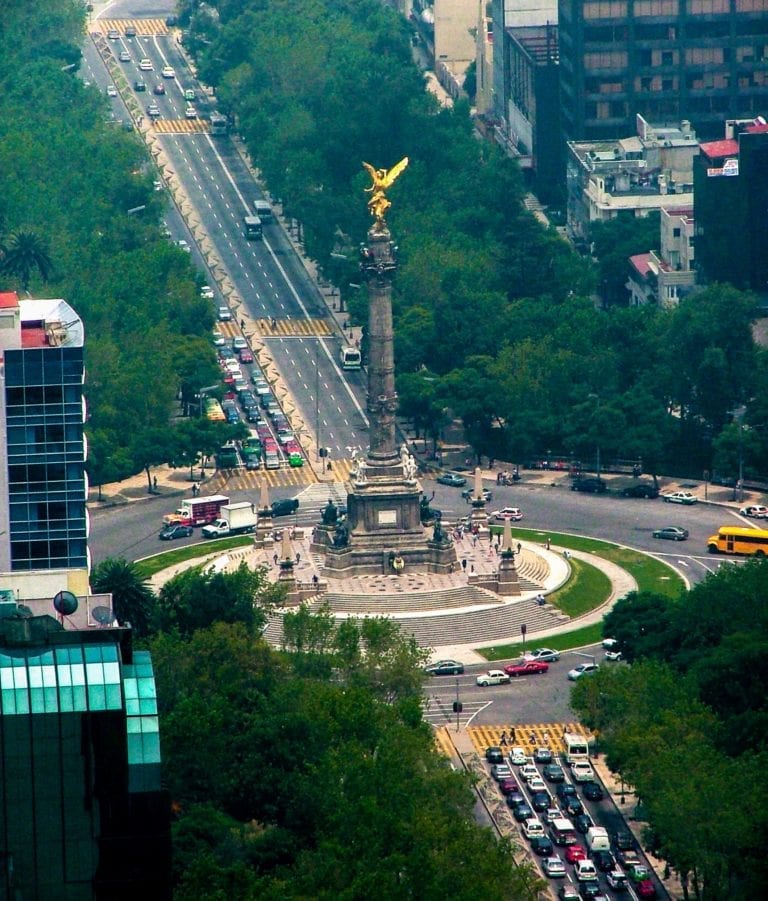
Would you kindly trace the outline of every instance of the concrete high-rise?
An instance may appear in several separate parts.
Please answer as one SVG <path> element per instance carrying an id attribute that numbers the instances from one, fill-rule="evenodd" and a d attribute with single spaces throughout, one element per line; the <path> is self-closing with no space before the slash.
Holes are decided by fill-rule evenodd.
<path id="1" fill-rule="evenodd" d="M 88 535 L 86 459 L 83 354 L 84 332 L 81 320 L 65 300 L 20 300 L 14 292 L 0 292 L 0 443 L 6 454 L 0 469 L 0 518 L 6 527 L 0 532 L 0 589 L 12 590 L 17 599 L 51 597 L 62 589 L 81 596 L 88 593 Z"/>
<path id="2" fill-rule="evenodd" d="M 730 118 L 754 118 L 768 108 L 768 0 L 559 0 L 558 13 L 563 131 L 567 140 L 612 138 L 633 132 L 636 114 L 658 124 L 691 120 L 698 134 L 709 138 L 721 132 L 723 120 Z"/>

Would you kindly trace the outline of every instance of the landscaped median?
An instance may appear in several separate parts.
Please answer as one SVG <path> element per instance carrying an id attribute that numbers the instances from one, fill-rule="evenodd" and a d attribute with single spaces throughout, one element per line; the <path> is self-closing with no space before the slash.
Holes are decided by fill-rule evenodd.
<path id="1" fill-rule="evenodd" d="M 622 568 L 634 578 L 640 591 L 648 591 L 676 598 L 686 586 L 681 576 L 667 564 L 652 556 L 608 542 L 573 535 L 521 529 L 513 529 L 513 539 L 544 545 L 548 542 L 555 548 L 594 555 Z M 570 558 L 572 576 L 561 588 L 547 596 L 547 601 L 567 615 L 574 617 L 581 616 L 601 606 L 608 599 L 611 588 L 610 581 L 603 572 L 581 559 Z M 602 639 L 602 623 L 598 622 L 546 638 L 547 646 L 557 650 L 567 650 L 592 644 Z M 476 649 L 477 653 L 490 661 L 518 657 L 523 651 L 523 643 L 518 643 Z"/>
<path id="2" fill-rule="evenodd" d="M 187 561 L 193 561 L 198 558 L 208 557 L 214 554 L 220 554 L 232 549 L 253 545 L 253 535 L 244 535 L 221 539 L 186 546 L 153 555 L 136 561 L 136 565 L 142 577 L 148 579 L 161 571 Z"/>

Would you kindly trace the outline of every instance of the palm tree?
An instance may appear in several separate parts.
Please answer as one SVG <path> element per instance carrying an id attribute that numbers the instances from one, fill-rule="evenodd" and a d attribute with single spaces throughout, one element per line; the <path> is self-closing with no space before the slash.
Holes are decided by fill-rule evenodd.
<path id="1" fill-rule="evenodd" d="M 146 579 L 140 573 L 136 564 L 121 558 L 109 558 L 94 567 L 91 577 L 91 585 L 94 593 L 111 593 L 113 600 L 113 611 L 120 625 L 130 624 L 137 636 L 144 636 L 150 633 L 150 625 L 156 598 Z"/>
<path id="2" fill-rule="evenodd" d="M 18 277 L 21 283 L 22 289 L 27 293 L 32 272 L 36 269 L 43 281 L 47 281 L 53 269 L 53 265 L 46 244 L 36 233 L 29 231 L 18 231 L 11 234 L 9 239 L 2 248 L 3 252 L 0 262 L 0 271 Z"/>

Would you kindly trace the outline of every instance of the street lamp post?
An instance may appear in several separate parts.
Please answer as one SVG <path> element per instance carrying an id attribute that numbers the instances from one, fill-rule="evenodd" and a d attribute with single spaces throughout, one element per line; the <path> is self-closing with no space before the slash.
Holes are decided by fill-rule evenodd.
<path id="1" fill-rule="evenodd" d="M 596 445 L 596 476 L 598 480 L 600 479 L 601 469 L 601 456 L 599 438 Z M 591 393 L 587 396 L 595 401 L 594 413 L 596 414 L 599 408 L 600 399 L 598 395 L 593 393 Z"/>

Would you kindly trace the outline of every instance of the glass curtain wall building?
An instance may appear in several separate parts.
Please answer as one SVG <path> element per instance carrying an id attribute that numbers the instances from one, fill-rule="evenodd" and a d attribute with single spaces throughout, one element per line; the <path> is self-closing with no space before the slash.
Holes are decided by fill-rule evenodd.
<path id="1" fill-rule="evenodd" d="M 0 514 L 8 524 L 8 531 L 0 537 L 0 574 L 66 571 L 80 574 L 80 578 L 62 575 L 56 588 L 67 588 L 83 595 L 87 589 L 88 556 L 87 547 L 88 521 L 86 509 L 87 485 L 85 471 L 83 327 L 75 311 L 63 300 L 19 300 L 14 292 L 0 293 L 0 351 L 3 357 L 0 372 L 0 428 L 5 439 L 6 465 L 0 467 Z M 31 575 L 24 582 L 26 590 L 10 579 L 20 598 L 47 595 L 48 585 L 34 587 Z"/>

